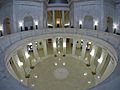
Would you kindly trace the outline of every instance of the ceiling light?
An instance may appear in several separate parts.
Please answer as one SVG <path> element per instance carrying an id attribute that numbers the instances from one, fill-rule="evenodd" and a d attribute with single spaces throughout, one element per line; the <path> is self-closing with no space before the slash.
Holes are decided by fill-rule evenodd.
<path id="1" fill-rule="evenodd" d="M 100 76 L 98 76 L 98 79 L 100 79 Z"/>
<path id="2" fill-rule="evenodd" d="M 103 60 L 102 56 L 100 59 L 98 59 L 99 64 L 101 64 Z"/>
<path id="3" fill-rule="evenodd" d="M 22 67 L 23 66 L 23 62 L 21 62 L 18 58 L 17 62 L 19 67 Z"/>
<path id="4" fill-rule="evenodd" d="M 36 85 L 32 84 L 31 86 L 34 87 Z"/>
<path id="5" fill-rule="evenodd" d="M 21 79 L 20 82 L 23 82 L 23 79 Z"/>
<path id="6" fill-rule="evenodd" d="M 64 62 L 63 65 L 64 66 L 67 64 Z"/>
<path id="7" fill-rule="evenodd" d="M 88 81 L 88 84 L 91 84 L 91 81 Z"/>
<path id="8" fill-rule="evenodd" d="M 87 73 L 84 73 L 84 77 L 85 76 L 89 73 L 85 72 Z"/>
<path id="9" fill-rule="evenodd" d="M 55 63 L 53 64 L 56 66 L 59 64 Z"/>
<path id="10" fill-rule="evenodd" d="M 38 78 L 37 74 L 36 76 L 35 74 L 34 78 Z"/>

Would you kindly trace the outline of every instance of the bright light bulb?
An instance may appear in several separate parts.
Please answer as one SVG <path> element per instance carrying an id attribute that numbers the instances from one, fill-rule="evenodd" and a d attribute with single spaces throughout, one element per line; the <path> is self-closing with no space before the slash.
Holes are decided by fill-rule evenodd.
<path id="1" fill-rule="evenodd" d="M 88 81 L 88 84 L 91 84 L 91 81 Z"/>
<path id="2" fill-rule="evenodd" d="M 87 73 L 84 73 L 84 77 L 85 76 L 89 73 L 85 72 Z"/>
<path id="3" fill-rule="evenodd" d="M 20 82 L 23 82 L 23 79 L 21 79 Z"/>
<path id="4" fill-rule="evenodd" d="M 19 68 L 20 67 L 24 66 L 23 65 L 23 62 L 18 61 Z"/>
<path id="5" fill-rule="evenodd" d="M 64 62 L 63 65 L 64 66 L 67 64 Z"/>
<path id="6" fill-rule="evenodd" d="M 30 57 L 30 56 L 27 51 L 26 53 L 25 51 L 25 55 L 27 59 Z"/>
<path id="7" fill-rule="evenodd" d="M 34 78 L 38 78 L 37 74 L 36 76 L 35 74 Z"/>
<path id="8" fill-rule="evenodd" d="M 101 64 L 103 60 L 102 56 L 100 59 L 98 59 L 99 64 Z"/>
<path id="9" fill-rule="evenodd" d="M 53 64 L 56 66 L 59 64 L 55 63 Z"/>

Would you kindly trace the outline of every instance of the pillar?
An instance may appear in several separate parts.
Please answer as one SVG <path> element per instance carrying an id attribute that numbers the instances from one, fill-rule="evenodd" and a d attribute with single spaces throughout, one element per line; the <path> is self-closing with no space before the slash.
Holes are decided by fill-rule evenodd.
<path id="1" fill-rule="evenodd" d="M 66 54 L 66 38 L 63 38 L 63 54 Z"/>
<path id="2" fill-rule="evenodd" d="M 108 53 L 103 49 L 102 48 L 102 53 L 100 59 L 102 59 L 102 62 L 100 63 L 98 63 L 98 65 L 96 69 L 96 72 L 99 74 L 101 71 L 105 63 Z"/>
<path id="3" fill-rule="evenodd" d="M 52 11 L 53 15 L 52 19 L 53 23 L 53 28 L 55 28 L 55 11 L 54 10 Z"/>
<path id="4" fill-rule="evenodd" d="M 62 28 L 64 28 L 64 9 L 62 12 Z"/>
<path id="5" fill-rule="evenodd" d="M 81 55 L 81 58 L 84 62 L 84 59 L 86 51 L 87 41 L 84 40 L 83 43 Z"/>
<path id="6" fill-rule="evenodd" d="M 47 51 L 47 47 L 46 40 L 43 40 L 42 43 L 43 43 L 43 47 L 45 56 L 47 56 L 48 52 Z"/>
<path id="7" fill-rule="evenodd" d="M 73 39 L 73 44 L 72 51 L 72 55 L 75 55 L 76 47 L 76 41 L 77 40 Z"/>

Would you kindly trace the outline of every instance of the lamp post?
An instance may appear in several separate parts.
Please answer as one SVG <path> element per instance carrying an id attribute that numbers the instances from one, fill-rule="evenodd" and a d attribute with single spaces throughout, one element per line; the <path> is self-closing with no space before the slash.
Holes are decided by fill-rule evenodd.
<path id="1" fill-rule="evenodd" d="M 94 22 L 94 30 L 97 30 L 98 22 L 96 19 Z"/>
<path id="2" fill-rule="evenodd" d="M 79 28 L 82 29 L 82 21 L 80 19 L 79 24 Z"/>
<path id="3" fill-rule="evenodd" d="M 118 24 L 117 26 L 117 24 L 113 24 L 113 33 L 116 34 Z"/>

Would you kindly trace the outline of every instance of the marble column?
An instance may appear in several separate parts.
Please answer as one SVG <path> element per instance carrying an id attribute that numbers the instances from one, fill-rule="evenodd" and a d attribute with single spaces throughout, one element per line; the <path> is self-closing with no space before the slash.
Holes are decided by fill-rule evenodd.
<path id="1" fill-rule="evenodd" d="M 87 41 L 85 41 L 84 39 L 82 48 L 81 57 L 82 61 L 84 61 L 85 53 L 86 53 Z"/>
<path id="2" fill-rule="evenodd" d="M 105 63 L 108 53 L 103 49 L 102 48 L 102 53 L 100 58 L 102 62 L 100 64 L 98 61 L 98 66 L 96 68 L 96 72 L 99 74 L 101 71 Z"/>
<path id="3" fill-rule="evenodd" d="M 40 61 L 40 58 L 38 52 L 36 42 L 32 42 L 33 52 L 34 55 L 36 60 L 36 65 L 37 63 L 38 62 Z"/>
<path id="4" fill-rule="evenodd" d="M 47 51 L 47 47 L 46 40 L 43 40 L 42 43 L 43 43 L 43 47 L 45 56 L 47 56 L 48 52 Z"/>
<path id="5" fill-rule="evenodd" d="M 64 9 L 62 12 L 62 28 L 64 28 Z"/>
<path id="6" fill-rule="evenodd" d="M 76 49 L 76 42 L 77 42 L 74 38 L 73 40 L 73 44 L 72 51 L 72 55 L 75 55 Z"/>
<path id="7" fill-rule="evenodd" d="M 53 50 L 54 54 L 57 54 L 57 49 L 56 38 L 52 39 L 53 41 Z"/>
<path id="8" fill-rule="evenodd" d="M 63 54 L 66 54 L 66 38 L 63 38 Z"/>
<path id="9" fill-rule="evenodd" d="M 54 10 L 52 11 L 53 15 L 52 20 L 53 24 L 53 28 L 55 28 L 55 11 Z"/>

